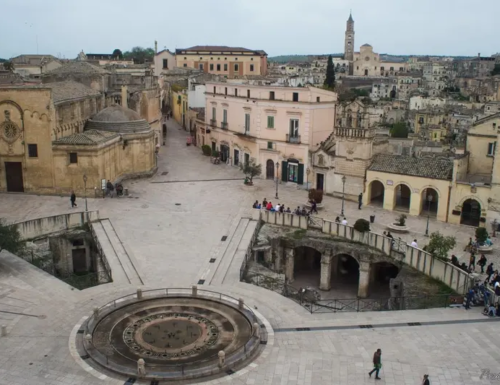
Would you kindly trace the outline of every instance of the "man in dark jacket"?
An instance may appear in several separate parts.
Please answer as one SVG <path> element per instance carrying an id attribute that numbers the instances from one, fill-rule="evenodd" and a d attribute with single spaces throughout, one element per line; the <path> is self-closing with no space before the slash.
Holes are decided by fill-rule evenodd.
<path id="1" fill-rule="evenodd" d="M 371 378 L 371 376 L 375 371 L 376 375 L 375 379 L 381 379 L 379 376 L 379 372 L 382 366 L 381 361 L 381 349 L 377 349 L 377 350 L 374 354 L 373 359 L 374 369 L 368 373 Z"/>
<path id="2" fill-rule="evenodd" d="M 72 207 L 77 207 L 76 200 L 76 195 L 73 190 L 71 193 L 70 199 L 71 203 L 71 207 L 74 208 Z"/>

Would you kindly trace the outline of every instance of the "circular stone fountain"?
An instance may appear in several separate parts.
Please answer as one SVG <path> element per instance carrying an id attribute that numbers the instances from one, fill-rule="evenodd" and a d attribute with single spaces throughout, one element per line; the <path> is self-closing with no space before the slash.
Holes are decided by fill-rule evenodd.
<path id="1" fill-rule="evenodd" d="M 96 364 L 114 372 L 130 377 L 177 380 L 212 376 L 237 370 L 254 360 L 265 345 L 266 330 L 251 309 L 231 297 L 220 295 L 216 298 L 211 295 L 204 296 L 202 290 L 198 290 L 195 296 L 181 293 L 168 293 L 163 290 L 146 292 L 139 299 L 135 296 L 130 296 L 124 300 L 118 300 L 101 308 L 82 326 L 83 330 L 77 337 L 77 343 Z M 138 359 L 145 360 L 145 373 L 138 373 Z M 224 360 L 220 361 L 219 354 L 224 351 Z M 85 342 L 83 336 L 87 336 Z"/>

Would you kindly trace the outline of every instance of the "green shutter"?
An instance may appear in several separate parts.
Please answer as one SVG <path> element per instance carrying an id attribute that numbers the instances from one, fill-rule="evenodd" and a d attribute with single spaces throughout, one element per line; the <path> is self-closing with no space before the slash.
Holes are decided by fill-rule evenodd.
<path id="1" fill-rule="evenodd" d="M 282 161 L 282 180 L 283 182 L 287 182 L 287 171 L 288 162 L 284 161 Z"/>
<path id="2" fill-rule="evenodd" d="M 267 119 L 267 127 L 270 128 L 274 128 L 274 116 L 268 116 Z"/>
<path id="3" fill-rule="evenodd" d="M 298 179 L 298 184 L 301 185 L 303 184 L 304 168 L 304 164 L 299 164 L 298 167 L 298 176 L 297 181 Z"/>

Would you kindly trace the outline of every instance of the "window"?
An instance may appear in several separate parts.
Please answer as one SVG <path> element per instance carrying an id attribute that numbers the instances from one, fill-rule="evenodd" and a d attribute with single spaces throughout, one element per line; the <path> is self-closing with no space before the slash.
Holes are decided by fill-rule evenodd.
<path id="1" fill-rule="evenodd" d="M 272 150 L 273 148 L 273 142 L 267 142 L 267 149 L 268 149 Z"/>
<path id="2" fill-rule="evenodd" d="M 317 97 L 316 100 L 318 102 L 320 102 L 320 97 Z"/>
<path id="3" fill-rule="evenodd" d="M 493 129 L 495 130 L 497 125 L 496 124 L 496 123 L 491 124 L 493 125 Z"/>
<path id="4" fill-rule="evenodd" d="M 168 59 L 163 59 L 163 69 L 168 69 Z"/>
<path id="5" fill-rule="evenodd" d="M 214 70 L 214 66 L 211 62 L 210 67 L 210 71 L 213 71 Z"/>
<path id="6" fill-rule="evenodd" d="M 219 64 L 218 63 L 216 69 L 217 67 L 217 71 L 221 71 L 221 65 Z"/>
<path id="7" fill-rule="evenodd" d="M 299 132 L 299 120 L 297 119 L 290 119 L 290 128 L 289 133 L 291 138 L 298 138 Z"/>
<path id="8" fill-rule="evenodd" d="M 216 94 L 216 86 L 214 86 L 213 89 L 213 93 Z"/>
<path id="9" fill-rule="evenodd" d="M 253 59 L 255 58 L 251 58 L 251 61 L 255 60 Z"/>
<path id="10" fill-rule="evenodd" d="M 223 111 L 223 122 L 226 123 L 227 123 L 227 111 L 225 108 Z"/>
<path id="11" fill-rule="evenodd" d="M 250 130 L 250 114 L 245 114 L 245 133 L 248 133 Z"/>
<path id="12" fill-rule="evenodd" d="M 69 158 L 70 164 L 77 164 L 78 162 L 78 158 L 77 153 L 69 153 Z"/>
<path id="13" fill-rule="evenodd" d="M 37 144 L 28 144 L 28 153 L 30 158 L 36 158 L 38 157 Z"/>
<path id="14" fill-rule="evenodd" d="M 254 65 L 252 64 L 250 64 L 250 71 L 253 72 L 254 70 Z"/>
<path id="15" fill-rule="evenodd" d="M 235 60 L 237 61 L 238 59 L 236 56 Z"/>
<path id="16" fill-rule="evenodd" d="M 235 87 L 234 95 L 237 96 L 238 96 L 238 91 Z"/>
<path id="17" fill-rule="evenodd" d="M 234 71 L 239 71 L 239 64 L 234 64 Z"/>
<path id="18" fill-rule="evenodd" d="M 270 91 L 269 95 L 269 99 L 271 100 L 275 100 L 275 93 L 274 91 Z"/>
<path id="19" fill-rule="evenodd" d="M 214 107 L 212 107 L 212 120 L 216 120 L 216 108 Z"/>
<path id="20" fill-rule="evenodd" d="M 227 87 L 225 87 L 225 95 L 227 95 L 228 91 Z"/>
<path id="21" fill-rule="evenodd" d="M 296 92 L 294 92 L 293 95 L 293 102 L 298 102 L 299 100 L 299 94 Z"/>
<path id="22" fill-rule="evenodd" d="M 250 90 L 247 90 L 247 98 L 250 98 Z"/>
<path id="23" fill-rule="evenodd" d="M 227 71 L 228 69 L 228 65 L 226 64 L 224 64 L 224 71 Z"/>
<path id="24" fill-rule="evenodd" d="M 268 116 L 267 119 L 267 128 L 275 128 L 274 125 L 274 116 Z"/>
<path id="25" fill-rule="evenodd" d="M 199 64 L 199 70 L 203 70 L 203 64 Z"/>
<path id="26" fill-rule="evenodd" d="M 187 67 L 187 64 L 185 63 L 184 62 L 183 67 Z"/>
<path id="27" fill-rule="evenodd" d="M 496 142 L 491 142 L 493 143 L 488 143 L 488 151 L 487 156 L 494 156 L 496 147 Z"/>

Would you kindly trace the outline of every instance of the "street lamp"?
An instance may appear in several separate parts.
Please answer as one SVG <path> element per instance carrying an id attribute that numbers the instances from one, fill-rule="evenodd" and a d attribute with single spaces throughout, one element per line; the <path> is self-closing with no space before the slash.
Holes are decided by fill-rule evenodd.
<path id="1" fill-rule="evenodd" d="M 433 199 L 433 196 L 431 195 L 427 195 L 428 206 L 427 221 L 425 236 L 429 236 L 429 226 L 430 210 L 430 206 Z"/>
<path id="2" fill-rule="evenodd" d="M 344 209 L 345 191 L 345 187 L 346 177 L 345 174 L 342 178 L 343 187 L 342 194 L 342 205 L 341 216 L 344 216 Z"/>
<path id="3" fill-rule="evenodd" d="M 86 175 L 84 173 L 83 177 L 84 185 L 85 196 L 84 194 L 85 198 L 85 210 L 87 213 L 88 209 L 87 200 L 86 188 L 86 184 L 88 179 Z"/>
<path id="4" fill-rule="evenodd" d="M 309 190 L 309 177 L 310 171 L 311 171 L 309 167 L 307 167 L 306 172 L 306 186 L 308 192 Z"/>
<path id="5" fill-rule="evenodd" d="M 278 195 L 278 191 L 279 175 L 279 162 L 276 162 L 277 175 L 276 176 L 276 194 L 275 199 L 279 199 Z"/>

